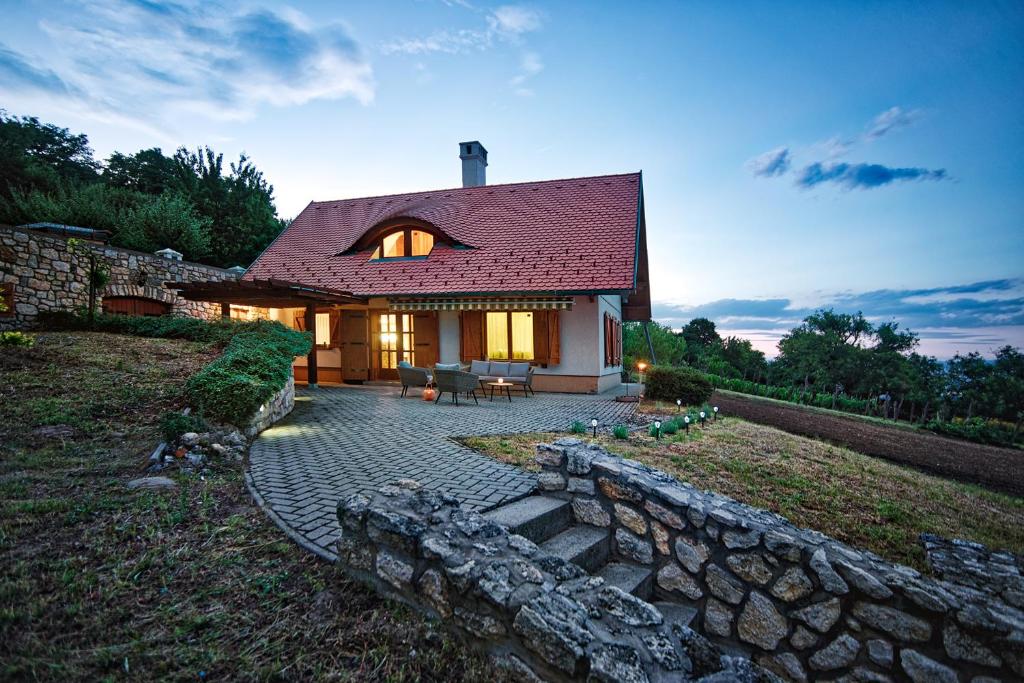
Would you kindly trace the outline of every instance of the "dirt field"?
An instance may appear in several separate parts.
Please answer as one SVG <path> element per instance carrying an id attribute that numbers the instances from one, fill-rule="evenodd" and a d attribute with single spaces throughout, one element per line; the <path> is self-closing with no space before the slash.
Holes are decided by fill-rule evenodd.
<path id="1" fill-rule="evenodd" d="M 980 484 L 991 489 L 1024 496 L 1024 452 L 948 438 L 926 432 L 890 426 L 856 418 L 829 414 L 795 405 L 744 396 L 730 392 L 716 391 L 711 400 L 727 415 L 734 415 L 750 421 L 776 427 L 791 433 L 823 439 L 849 447 L 858 452 L 883 458 L 962 481 Z"/>

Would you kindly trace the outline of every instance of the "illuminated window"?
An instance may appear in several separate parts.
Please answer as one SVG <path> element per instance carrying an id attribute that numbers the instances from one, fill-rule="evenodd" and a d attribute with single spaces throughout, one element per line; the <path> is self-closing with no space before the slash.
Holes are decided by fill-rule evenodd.
<path id="1" fill-rule="evenodd" d="M 414 339 L 414 323 L 412 314 L 380 314 L 379 328 L 380 365 L 382 369 L 393 369 L 398 367 L 398 362 L 403 360 L 415 366 Z"/>
<path id="2" fill-rule="evenodd" d="M 532 360 L 534 357 L 533 312 L 488 312 L 486 318 L 487 354 L 490 360 Z"/>
<path id="3" fill-rule="evenodd" d="M 405 228 L 394 231 L 383 236 L 371 255 L 371 260 L 409 257 L 423 257 L 428 255 L 434 246 L 434 236 L 430 233 L 420 230 L 409 228 Z"/>
<path id="4" fill-rule="evenodd" d="M 331 340 L 330 329 L 330 313 L 317 313 L 315 320 L 315 341 L 317 345 L 324 346 L 329 346 Z"/>

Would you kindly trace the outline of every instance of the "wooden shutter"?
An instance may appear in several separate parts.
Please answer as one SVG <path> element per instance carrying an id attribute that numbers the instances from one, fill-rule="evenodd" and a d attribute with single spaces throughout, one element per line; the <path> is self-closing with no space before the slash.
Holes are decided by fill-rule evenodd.
<path id="1" fill-rule="evenodd" d="M 305 309 L 295 313 L 294 324 L 295 322 L 295 329 L 299 331 L 306 331 L 305 318 Z"/>
<path id="2" fill-rule="evenodd" d="M 433 312 L 418 312 L 413 314 L 414 346 L 414 364 L 419 367 L 432 368 L 439 359 L 439 339 L 437 314 Z"/>
<path id="3" fill-rule="evenodd" d="M 329 313 L 329 334 L 328 347 L 333 348 L 341 348 L 342 343 L 341 332 L 341 320 L 340 311 L 332 309 Z"/>
<path id="4" fill-rule="evenodd" d="M 484 359 L 484 342 L 485 336 L 483 312 L 479 311 L 462 311 L 460 315 L 460 357 L 463 362 Z"/>
<path id="5" fill-rule="evenodd" d="M 558 365 L 560 362 L 560 311 L 556 310 L 550 310 L 545 312 L 547 313 L 547 332 L 548 354 L 548 365 Z"/>
<path id="6" fill-rule="evenodd" d="M 342 380 L 369 380 L 369 347 L 367 343 L 368 330 L 367 326 L 368 316 L 366 311 L 358 310 L 344 310 L 339 313 Z"/>
<path id="7" fill-rule="evenodd" d="M 614 360 L 613 365 L 618 366 L 622 364 L 622 322 L 619 320 L 615 320 L 614 330 L 613 332 L 614 336 L 613 340 L 614 348 Z"/>
<path id="8" fill-rule="evenodd" d="M 612 344 L 612 320 L 608 313 L 605 313 L 603 317 L 604 360 L 604 366 L 606 367 L 611 366 L 614 354 Z"/>

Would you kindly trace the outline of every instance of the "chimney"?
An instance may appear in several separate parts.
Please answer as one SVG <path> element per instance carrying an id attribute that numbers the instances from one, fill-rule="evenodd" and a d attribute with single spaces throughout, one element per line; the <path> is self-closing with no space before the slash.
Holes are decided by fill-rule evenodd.
<path id="1" fill-rule="evenodd" d="M 474 187 L 486 185 L 485 171 L 487 164 L 487 150 L 477 141 L 460 142 L 460 158 L 462 162 L 462 173 L 463 187 Z"/>

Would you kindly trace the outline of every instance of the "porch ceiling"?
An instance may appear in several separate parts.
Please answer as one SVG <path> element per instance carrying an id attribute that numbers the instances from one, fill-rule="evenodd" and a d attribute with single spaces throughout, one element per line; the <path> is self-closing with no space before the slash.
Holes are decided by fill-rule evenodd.
<path id="1" fill-rule="evenodd" d="M 166 288 L 176 290 L 181 297 L 187 300 L 277 308 L 302 307 L 312 304 L 366 304 L 366 299 L 344 291 L 313 287 L 299 283 L 276 279 L 263 280 L 234 280 L 195 282 L 184 282 L 168 281 L 163 283 Z"/>

